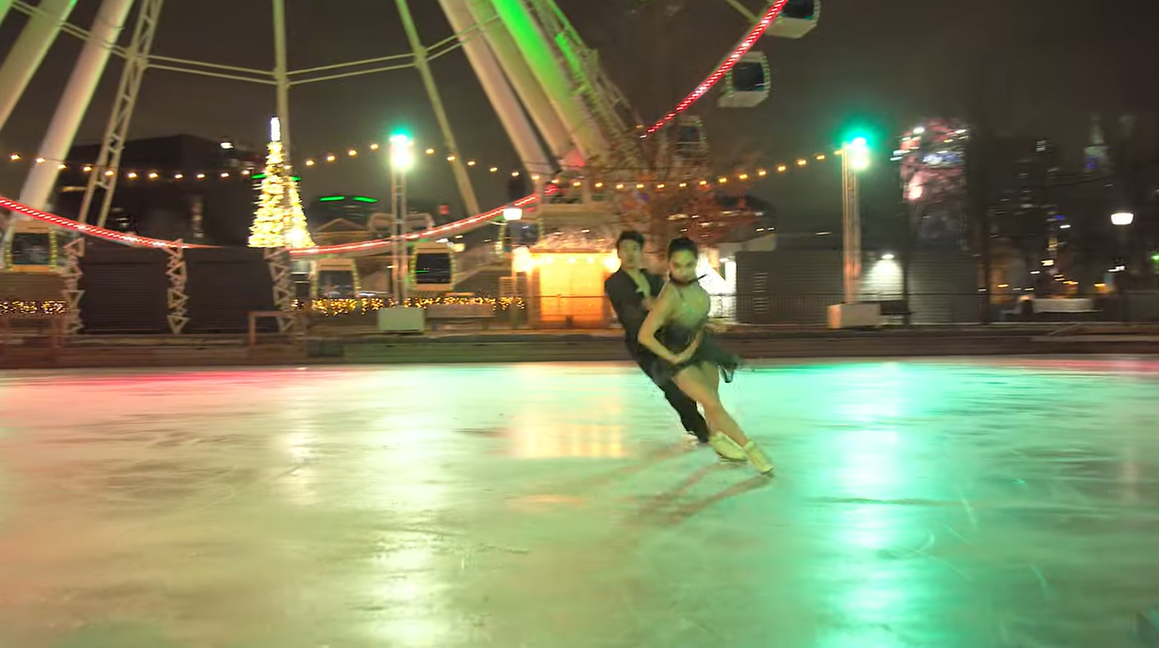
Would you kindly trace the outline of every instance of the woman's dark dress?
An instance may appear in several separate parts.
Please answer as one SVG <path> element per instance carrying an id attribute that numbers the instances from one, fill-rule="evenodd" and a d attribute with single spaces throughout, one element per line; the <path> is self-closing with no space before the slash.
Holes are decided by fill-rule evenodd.
<path id="1" fill-rule="evenodd" d="M 739 356 L 728 352 L 720 347 L 706 329 L 709 318 L 706 313 L 694 327 L 680 322 L 669 321 L 656 334 L 657 340 L 671 352 L 678 354 L 688 347 L 703 330 L 703 336 L 698 348 L 688 360 L 674 364 L 658 357 L 649 373 L 656 383 L 661 385 L 674 379 L 675 375 L 686 368 L 699 365 L 706 362 L 717 366 L 725 383 L 731 383 L 734 377 L 735 371 L 741 363 Z M 678 293 L 683 300 L 683 292 L 678 289 Z"/>

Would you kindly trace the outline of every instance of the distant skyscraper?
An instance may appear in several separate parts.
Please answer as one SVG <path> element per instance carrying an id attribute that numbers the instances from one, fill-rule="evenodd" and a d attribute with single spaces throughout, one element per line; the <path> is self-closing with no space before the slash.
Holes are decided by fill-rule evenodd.
<path id="1" fill-rule="evenodd" d="M 1092 174 L 1110 173 L 1110 161 L 1108 148 L 1098 114 L 1092 115 L 1090 140 L 1085 150 L 1085 171 Z"/>
<path id="2" fill-rule="evenodd" d="M 989 185 L 987 195 L 998 200 L 991 205 L 993 231 L 1019 251 L 1029 269 L 1052 275 L 1061 267 L 1057 262 L 1065 250 L 1072 225 L 1064 214 L 1059 213 L 1057 177 L 1060 172 L 1056 146 L 1052 140 L 1029 138 L 1004 138 L 995 141 L 989 163 L 988 177 Z M 1043 266 L 1039 263 L 1048 260 L 1051 264 Z"/>

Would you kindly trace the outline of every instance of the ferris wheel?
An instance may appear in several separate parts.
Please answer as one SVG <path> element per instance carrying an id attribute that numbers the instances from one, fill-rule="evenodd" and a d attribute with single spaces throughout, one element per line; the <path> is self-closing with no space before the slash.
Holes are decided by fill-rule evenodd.
<path id="1" fill-rule="evenodd" d="M 0 129 L 4 125 L 53 42 L 61 33 L 82 39 L 83 47 L 41 144 L 36 160 L 50 163 L 32 165 L 18 201 L 0 198 L 0 205 L 17 216 L 4 233 L 6 249 L 18 234 L 67 229 L 128 244 L 159 247 L 185 245 L 104 230 L 119 178 L 121 158 L 147 70 L 156 69 L 262 84 L 273 89 L 282 150 L 288 162 L 295 159 L 290 93 L 294 86 L 411 68 L 421 77 L 450 162 L 457 190 L 472 217 L 404 237 L 416 239 L 464 231 L 494 221 L 504 206 L 486 211 L 480 205 L 430 61 L 461 48 L 529 176 L 540 178 L 540 190 L 516 203 L 531 204 L 542 191 L 542 184 L 562 173 L 596 167 L 614 172 L 679 167 L 659 158 L 679 158 L 687 165 L 705 165 L 707 145 L 700 124 L 688 110 L 717 86 L 723 87 L 717 105 L 729 108 L 752 108 L 769 96 L 769 69 L 765 56 L 750 50 L 763 35 L 798 39 L 813 30 L 820 19 L 820 0 L 777 0 L 754 7 L 754 0 L 720 0 L 722 10 L 739 12 L 750 27 L 704 81 L 670 111 L 651 122 L 642 121 L 555 0 L 436 0 L 454 33 L 437 43 L 422 42 L 409 0 L 393 0 L 408 42 L 408 50 L 372 59 L 294 70 L 288 64 L 287 0 L 270 0 L 274 61 L 273 69 L 263 70 L 155 55 L 153 44 L 163 16 L 164 0 L 102 0 L 90 29 L 67 22 L 76 0 L 43 0 L 36 7 L 23 0 L 0 0 L 0 21 L 11 8 L 28 16 L 28 22 L 0 69 Z M 108 62 L 114 54 L 125 62 L 98 156 L 91 166 L 84 201 L 76 222 L 47 213 L 61 167 L 52 162 L 66 159 Z M 311 254 L 336 254 L 385 248 L 395 243 L 389 239 L 365 245 L 310 249 Z"/>

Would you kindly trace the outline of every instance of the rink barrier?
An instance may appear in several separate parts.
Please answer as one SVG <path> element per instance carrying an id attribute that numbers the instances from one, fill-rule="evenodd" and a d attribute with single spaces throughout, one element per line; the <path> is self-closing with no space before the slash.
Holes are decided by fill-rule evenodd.
<path id="1" fill-rule="evenodd" d="M 954 293 L 920 293 L 903 300 L 899 295 L 866 295 L 863 299 L 891 305 L 880 323 L 886 327 L 906 324 L 921 325 L 965 325 L 982 323 L 988 307 L 990 323 L 1016 323 L 1066 326 L 1071 324 L 1159 322 L 1159 291 L 1132 291 L 1119 295 L 1086 295 L 1095 307 L 1088 313 L 1049 312 L 1028 314 L 1017 308 L 1012 297 L 995 296 L 987 307 L 985 295 Z M 82 262 L 81 286 L 85 291 L 80 304 L 85 333 L 164 332 L 164 251 L 139 248 L 110 247 L 127 256 L 119 261 L 106 259 L 98 246 L 92 246 Z M 183 332 L 198 334 L 246 334 L 249 312 L 276 310 L 271 297 L 271 281 L 267 266 L 256 258 L 247 260 L 246 250 L 194 249 L 185 251 L 190 270 L 188 281 L 190 323 Z M 604 295 L 509 297 L 438 295 L 410 299 L 408 306 L 423 307 L 439 304 L 475 304 L 493 309 L 498 324 L 510 320 L 505 314 L 512 309 L 519 310 L 519 321 L 549 328 L 599 329 L 617 326 Z M 798 328 L 825 328 L 828 306 L 843 301 L 840 294 L 813 293 L 809 294 L 730 294 L 713 296 L 713 316 L 728 322 L 752 326 Z M 297 300 L 292 309 L 306 314 L 312 323 L 332 322 L 337 325 L 369 321 L 375 311 L 392 306 L 390 298 L 369 296 L 357 298 Z M 59 299 L 29 299 L 3 293 L 3 276 L 0 272 L 0 317 L 7 313 L 10 319 L 51 319 L 67 316 L 67 305 Z M 263 321 L 258 332 L 270 334 L 269 322 Z"/>

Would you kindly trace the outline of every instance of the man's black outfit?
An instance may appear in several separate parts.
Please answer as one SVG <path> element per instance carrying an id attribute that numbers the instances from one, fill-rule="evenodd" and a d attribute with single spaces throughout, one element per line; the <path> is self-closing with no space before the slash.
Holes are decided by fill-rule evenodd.
<path id="1" fill-rule="evenodd" d="M 658 358 L 638 342 L 639 332 L 648 313 L 644 305 L 644 297 L 634 279 L 625 270 L 620 269 L 605 281 L 605 291 L 625 332 L 625 341 L 631 356 L 645 373 L 650 375 L 651 366 Z M 668 402 L 679 415 L 684 428 L 702 442 L 708 442 L 708 427 L 695 402 L 681 391 L 674 381 L 659 385 Z M 649 284 L 652 297 L 657 297 L 663 287 L 663 281 L 657 276 L 645 270 L 641 270 Z"/>

